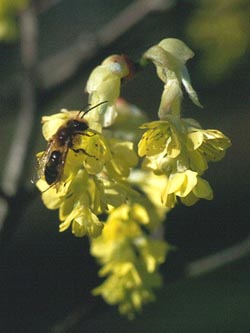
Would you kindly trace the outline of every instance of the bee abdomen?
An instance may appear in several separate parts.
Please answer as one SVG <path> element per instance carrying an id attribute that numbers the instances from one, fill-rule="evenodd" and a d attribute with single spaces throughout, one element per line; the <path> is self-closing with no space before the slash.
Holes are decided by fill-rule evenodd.
<path id="1" fill-rule="evenodd" d="M 50 156 L 49 160 L 46 165 L 44 172 L 44 176 L 47 183 L 50 185 L 57 181 L 58 178 L 60 173 L 60 165 L 62 161 L 62 153 L 59 151 L 53 151 Z"/>

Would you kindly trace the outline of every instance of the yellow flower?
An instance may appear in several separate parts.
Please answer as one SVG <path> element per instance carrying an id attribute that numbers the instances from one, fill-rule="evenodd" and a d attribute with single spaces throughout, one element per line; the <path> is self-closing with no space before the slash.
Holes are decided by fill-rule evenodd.
<path id="1" fill-rule="evenodd" d="M 115 182 L 106 179 L 106 177 L 102 178 L 102 175 L 89 175 L 86 169 L 80 168 L 77 173 L 72 176 L 71 180 L 60 186 L 58 191 L 55 187 L 45 187 L 44 181 L 40 180 L 38 184 L 40 190 L 44 190 L 42 197 L 44 204 L 50 209 L 59 209 L 59 217 L 62 222 L 60 226 L 60 231 L 63 231 L 72 226 L 72 232 L 77 236 L 87 235 L 95 238 L 100 232 L 103 226 L 96 215 L 107 212 L 109 208 L 123 204 L 127 199 L 130 188 L 123 183 Z"/>
<path id="2" fill-rule="evenodd" d="M 92 133 L 98 133 L 98 130 L 97 132 L 95 131 L 96 127 L 96 124 L 90 116 L 97 108 L 105 107 L 105 103 L 104 103 L 99 106 L 95 107 L 96 104 L 91 106 L 91 111 L 84 115 L 84 111 L 74 110 L 61 109 L 61 112 L 48 116 L 43 116 L 42 119 L 42 132 L 44 137 L 46 141 L 49 141 L 52 137 L 58 130 L 61 126 L 65 126 L 68 121 L 71 120 L 78 120 L 82 122 L 84 122 L 85 121 Z"/>
<path id="3" fill-rule="evenodd" d="M 79 202 L 78 202 L 73 209 L 70 214 L 66 217 L 65 221 L 60 224 L 59 231 L 65 231 L 71 224 L 72 226 L 72 233 L 77 237 L 82 237 L 85 235 L 87 235 L 91 237 L 95 237 L 99 236 L 102 230 L 103 226 L 104 226 L 102 222 L 100 222 L 98 218 L 88 207 L 84 206 Z"/>
<path id="4" fill-rule="evenodd" d="M 111 152 L 112 157 L 108 160 L 106 164 L 106 168 L 110 176 L 116 179 L 118 178 L 116 177 L 122 178 L 126 178 L 129 176 L 130 170 L 133 167 L 137 164 L 138 159 L 136 154 L 133 148 L 133 143 L 131 142 L 123 142 L 116 139 L 110 139 L 109 141 L 109 145 Z"/>
<path id="5" fill-rule="evenodd" d="M 155 64 L 158 76 L 165 83 L 158 114 L 160 119 L 165 119 L 166 115 L 170 112 L 175 115 L 180 115 L 180 109 L 182 96 L 181 85 L 182 83 L 191 100 L 197 105 L 201 107 L 197 94 L 194 89 L 193 89 L 188 71 L 185 65 L 186 61 L 193 57 L 194 53 L 180 40 L 172 38 L 168 38 L 162 40 L 162 41 L 145 52 L 141 61 L 150 60 Z"/>
<path id="6" fill-rule="evenodd" d="M 140 138 L 141 132 L 139 126 L 143 123 L 147 121 L 147 115 L 135 105 L 129 103 L 125 100 L 123 98 L 119 97 L 115 103 L 115 107 L 117 112 L 117 116 L 114 123 L 110 129 L 112 132 L 112 136 L 121 140 L 133 142 L 137 144 Z"/>
<path id="7" fill-rule="evenodd" d="M 213 130 L 211 129 L 205 130 L 194 128 L 190 128 L 188 131 L 187 137 L 189 148 L 191 150 L 199 152 L 207 161 L 218 161 L 222 159 L 225 155 L 226 149 L 230 147 L 231 143 L 228 137 L 227 137 L 221 132 L 217 130 Z"/>
<path id="8" fill-rule="evenodd" d="M 48 116 L 43 116 L 42 119 L 42 132 L 44 137 L 46 141 L 49 141 L 52 137 L 57 131 L 60 127 L 65 125 L 66 124 L 68 120 L 75 118 L 79 112 L 80 111 L 69 111 L 66 109 L 62 109 L 60 113 L 58 113 Z"/>
<path id="9" fill-rule="evenodd" d="M 156 271 L 158 266 L 164 262 L 166 258 L 166 255 L 169 249 L 169 248 L 168 244 L 160 240 L 154 239 L 147 239 L 143 237 L 137 240 L 136 239 L 136 244 L 141 257 L 141 259 L 144 264 L 147 271 L 147 272 L 152 273 Z"/>
<path id="10" fill-rule="evenodd" d="M 127 57 L 120 55 L 112 55 L 107 58 L 103 61 L 101 65 L 97 66 L 91 73 L 86 86 L 86 90 L 90 96 L 89 97 L 89 101 L 91 105 L 96 105 L 101 102 L 107 101 L 107 104 L 104 104 L 98 107 L 89 114 L 88 118 L 102 126 L 110 126 L 113 122 L 116 116 L 116 110 L 114 105 L 120 94 L 121 79 L 128 77 L 131 73 L 131 69 L 130 64 Z M 100 130 L 100 126 L 98 126 L 94 129 Z"/>
<path id="11" fill-rule="evenodd" d="M 72 228 L 72 232 L 75 236 L 80 237 L 84 236 L 85 234 L 91 237 L 95 237 L 99 235 L 104 225 L 99 220 L 96 215 L 98 211 L 99 207 L 95 210 L 93 208 L 89 193 L 89 190 L 93 188 L 93 183 L 91 179 L 89 179 L 86 171 L 80 169 L 70 182 L 65 183 L 65 187 L 61 185 L 58 192 L 55 187 L 51 187 L 42 193 L 42 198 L 45 205 L 50 209 L 59 209 L 59 217 L 62 222 L 59 227 L 59 231 L 64 231 L 71 226 Z M 42 190 L 42 186 L 40 183 L 40 190 Z"/>
<path id="12" fill-rule="evenodd" d="M 77 154 L 70 149 L 69 149 L 66 160 L 62 167 L 63 174 L 62 175 L 61 179 L 57 183 L 50 185 L 45 181 L 44 174 L 43 175 L 44 170 L 38 170 L 39 172 L 39 179 L 36 184 L 38 188 L 45 196 L 49 196 L 50 194 L 55 193 L 52 195 L 59 197 L 59 198 L 65 196 L 69 190 L 72 181 L 81 167 L 83 162 L 82 159 L 81 155 Z M 45 153 L 43 152 L 42 152 L 38 154 L 39 158 Z M 48 205 L 52 205 L 51 204 L 48 199 Z"/>
<path id="13" fill-rule="evenodd" d="M 163 152 L 169 157 L 173 158 L 177 157 L 180 153 L 180 142 L 178 138 L 177 131 L 170 119 L 167 121 L 154 121 L 149 123 L 143 124 L 140 128 L 145 129 L 143 128 L 149 129 L 143 135 L 138 145 L 138 153 L 141 157 L 146 155 L 147 157 L 159 154 Z"/>
<path id="14" fill-rule="evenodd" d="M 61 187 L 60 186 L 59 191 L 54 187 L 49 187 L 46 181 L 42 179 L 39 179 L 36 184 L 37 188 L 41 191 L 42 195 L 42 200 L 44 204 L 47 208 L 52 210 L 54 209 L 58 209 L 63 199 L 63 196 L 67 193 L 68 187 L 68 185 L 66 191 L 65 189 L 65 187 Z M 60 190 L 65 190 L 65 192 L 62 195 Z M 69 183 L 66 184 L 69 185 Z"/>
<path id="15" fill-rule="evenodd" d="M 98 133 L 94 133 L 90 131 L 85 131 L 85 135 L 78 135 L 74 143 L 74 148 L 76 151 L 83 152 L 82 159 L 83 167 L 87 170 L 89 174 L 97 174 L 103 170 L 105 163 L 111 159 L 111 153 L 107 141 L 104 136 Z"/>
<path id="16" fill-rule="evenodd" d="M 144 272 L 138 271 L 135 266 L 130 263 L 125 263 L 123 264 L 118 264 L 113 266 L 113 274 L 110 274 L 102 284 L 93 290 L 93 295 L 101 295 L 108 304 L 113 305 L 117 304 L 121 314 L 126 315 L 129 319 L 133 319 L 135 315 L 135 312 L 139 312 L 144 304 L 156 300 L 152 289 L 159 288 L 162 284 L 162 280 L 158 272 L 151 274 Z"/>
<path id="17" fill-rule="evenodd" d="M 161 285 L 161 279 L 158 272 L 159 265 L 164 262 L 169 246 L 163 241 L 150 238 L 149 234 L 151 226 L 157 227 L 158 223 L 150 219 L 160 219 L 155 210 L 153 214 L 147 200 L 128 204 L 124 204 L 119 207 L 112 210 L 109 216 L 102 233 L 99 237 L 91 240 L 91 252 L 98 260 L 102 265 L 99 274 L 102 277 L 106 277 L 105 281 L 93 291 L 94 295 L 100 295 L 110 304 L 117 304 L 121 313 L 125 314 L 129 316 L 133 316 L 135 312 L 140 310 L 143 304 L 154 299 L 153 289 Z M 147 228 L 148 232 L 144 232 Z"/>
<path id="18" fill-rule="evenodd" d="M 168 179 L 167 175 L 157 175 L 151 171 L 143 170 L 133 170 L 129 178 L 130 182 L 135 186 L 140 188 L 141 191 L 145 194 L 147 199 L 142 199 L 145 197 L 140 195 L 140 200 L 149 200 L 143 204 L 148 207 L 148 211 L 150 212 L 150 224 L 152 224 L 152 227 L 157 227 L 160 221 L 165 220 L 168 209 L 162 205 L 162 190 L 166 187 Z M 149 207 L 153 206 L 152 211 Z M 138 202 L 139 200 L 137 197 L 136 199 Z M 157 219 L 156 214 L 158 217 Z"/>
<path id="19" fill-rule="evenodd" d="M 208 182 L 198 176 L 198 173 L 190 170 L 187 170 L 184 172 L 172 174 L 169 178 L 167 185 L 164 190 L 162 194 L 162 200 L 165 205 L 170 208 L 174 208 L 178 196 L 181 200 L 181 202 L 187 205 L 192 205 L 201 198 L 209 200 L 212 200 L 213 196 L 213 192 Z"/>
<path id="20" fill-rule="evenodd" d="M 105 244 L 110 243 L 110 245 L 113 241 L 116 245 L 117 243 L 122 242 L 128 238 L 135 238 L 140 236 L 141 232 L 140 226 L 135 219 L 131 219 L 131 214 L 134 209 L 138 209 L 136 206 L 132 208 L 128 204 L 124 204 L 119 207 L 114 209 L 110 213 L 104 228 L 101 238 L 97 239 L 93 242 L 93 246 L 92 250 L 96 256 L 98 252 L 98 250 L 95 245 L 100 243 Z M 100 256 L 102 256 L 104 252 L 100 251 Z"/>
<path id="21" fill-rule="evenodd" d="M 84 121 L 79 118 L 79 111 L 71 111 L 63 110 L 63 112 L 47 117 L 43 117 L 43 132 L 45 139 L 49 141 L 47 152 L 38 154 L 38 159 L 41 159 L 45 155 L 40 173 L 41 177 L 37 183 L 37 186 L 42 193 L 42 198 L 45 205 L 51 209 L 59 209 L 59 215 L 61 223 L 60 227 L 60 231 L 64 231 L 71 226 L 73 233 L 77 236 L 87 235 L 91 237 L 96 237 L 101 231 L 103 227 L 97 216 L 106 212 L 113 207 L 117 207 L 125 202 L 129 196 L 134 196 L 135 192 L 126 180 L 129 176 L 130 170 L 137 162 L 137 157 L 133 149 L 133 143 L 109 138 L 107 139 L 101 134 L 89 128 L 89 123 L 86 123 L 86 129 L 78 132 L 71 132 L 67 133 L 68 137 L 60 143 L 59 133 L 63 133 L 71 120 Z M 52 151 L 58 151 L 64 155 L 64 159 L 58 165 L 60 172 L 60 178 L 51 186 L 46 182 L 45 171 Z"/>
<path id="22" fill-rule="evenodd" d="M 212 199 L 212 191 L 208 183 L 197 175 L 202 175 L 207 168 L 210 161 L 218 161 L 224 157 L 226 149 L 231 145 L 230 141 L 224 134 L 217 130 L 203 130 L 197 122 L 192 119 L 183 119 L 177 116 L 167 115 L 165 121 L 155 121 L 140 126 L 148 130 L 143 135 L 138 145 L 138 152 L 139 156 L 145 156 L 142 166 L 147 170 L 151 170 L 158 176 L 166 175 L 167 186 L 162 183 L 162 188 L 165 188 L 161 196 L 161 200 L 168 209 L 173 208 L 177 201 L 177 197 L 180 197 L 182 202 L 187 205 L 194 204 L 199 198 Z"/>

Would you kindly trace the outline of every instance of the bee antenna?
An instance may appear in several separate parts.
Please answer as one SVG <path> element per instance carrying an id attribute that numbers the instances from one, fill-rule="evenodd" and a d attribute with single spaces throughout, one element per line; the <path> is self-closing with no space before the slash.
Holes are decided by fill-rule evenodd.
<path id="1" fill-rule="evenodd" d="M 91 106 L 91 104 L 89 103 L 87 104 L 79 111 L 78 115 L 79 117 L 82 112 L 84 113 L 84 111 L 86 108 Z M 81 118 L 83 118 L 84 114 L 83 115 Z"/>
<path id="2" fill-rule="evenodd" d="M 82 118 L 88 113 L 92 110 L 103 104 L 108 103 L 108 101 L 105 101 L 101 102 L 97 104 L 96 105 L 91 107 L 87 110 L 85 111 L 81 117 Z M 89 103 L 88 105 L 90 105 Z M 80 112 L 82 112 L 81 110 Z"/>

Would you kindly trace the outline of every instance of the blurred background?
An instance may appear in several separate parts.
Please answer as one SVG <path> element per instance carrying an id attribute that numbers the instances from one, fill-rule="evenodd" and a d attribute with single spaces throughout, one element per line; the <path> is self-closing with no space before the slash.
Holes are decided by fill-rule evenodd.
<path id="1" fill-rule="evenodd" d="M 35 0 L 24 9 L 25 1 L 18 0 L 17 10 L 12 8 L 5 10 L 6 0 L 0 0 L 0 70 L 1 74 L 0 97 L 0 131 L 1 135 L 0 156 L 0 332 L 72 333 L 85 332 L 139 332 L 249 332 L 250 328 L 250 192 L 250 116 L 249 112 L 250 64 L 249 59 L 250 3 L 246 0 L 151 0 L 106 0 Z M 126 53 L 136 62 L 146 49 L 166 37 L 180 38 L 195 52 L 195 56 L 187 65 L 204 109 L 197 109 L 185 95 L 183 106 L 183 116 L 197 119 L 204 128 L 217 128 L 231 138 L 232 145 L 223 161 L 211 165 L 206 176 L 214 190 L 214 201 L 201 201 L 189 208 L 180 205 L 170 213 L 166 222 L 165 238 L 176 247 L 161 269 L 164 277 L 164 288 L 158 292 L 156 302 L 145 307 L 143 312 L 132 323 L 120 316 L 116 309 L 91 296 L 91 290 L 99 283 L 97 274 L 98 266 L 89 254 L 87 238 L 77 239 L 70 232 L 58 233 L 58 212 L 47 210 L 43 205 L 38 192 L 31 183 L 35 170 L 35 153 L 45 148 L 46 144 L 42 137 L 40 122 L 41 116 L 56 113 L 62 108 L 81 109 L 87 102 L 87 96 L 84 92 L 86 81 L 92 69 L 107 56 L 114 53 Z M 153 119 L 156 113 L 162 90 L 162 83 L 156 78 L 154 66 L 148 66 L 146 75 L 139 75 L 122 87 L 122 96 L 143 109 Z"/>

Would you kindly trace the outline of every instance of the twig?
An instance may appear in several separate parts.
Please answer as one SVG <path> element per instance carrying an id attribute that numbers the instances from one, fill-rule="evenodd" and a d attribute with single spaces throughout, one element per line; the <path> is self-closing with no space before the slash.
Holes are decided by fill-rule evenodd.
<path id="1" fill-rule="evenodd" d="M 91 295 L 88 302 L 86 301 L 87 306 L 77 306 L 79 307 L 73 309 L 73 311 L 68 314 L 64 319 L 57 322 L 50 328 L 50 332 L 53 333 L 67 333 L 71 332 L 74 327 L 80 322 L 90 317 L 95 313 L 98 311 L 98 306 L 100 302 L 100 299 L 97 299 L 92 296 Z"/>
<path id="2" fill-rule="evenodd" d="M 128 6 L 119 14 L 99 31 L 97 33 L 97 37 L 98 41 L 101 46 L 105 46 L 111 43 L 117 39 L 152 11 L 161 10 L 165 10 L 172 6 L 173 1 L 167 0 L 154 0 L 156 1 L 148 0 L 138 0 L 133 2 Z"/>
<path id="3" fill-rule="evenodd" d="M 212 255 L 205 257 L 193 262 L 189 263 L 186 268 L 186 276 L 192 277 L 207 273 L 225 265 L 236 260 L 241 258 L 250 253 L 250 236 L 239 243 L 233 246 L 218 252 Z"/>
<path id="4" fill-rule="evenodd" d="M 150 0 L 138 0 L 133 2 L 116 16 L 115 18 L 101 28 L 96 33 L 86 32 L 80 34 L 72 44 L 67 49 L 57 53 L 44 61 L 40 64 L 38 69 L 40 81 L 40 89 L 45 90 L 51 89 L 72 77 L 80 66 L 89 59 L 97 54 L 100 49 L 107 46 L 116 40 L 129 29 L 136 24 L 152 11 L 159 10 L 166 10 L 174 4 L 175 0 L 158 0 L 154 1 Z"/>
<path id="5" fill-rule="evenodd" d="M 3 228 L 4 222 L 6 218 L 8 211 L 8 206 L 9 208 L 8 201 L 6 199 L 1 197 L 0 200 L 0 231 Z"/>
<path id="6" fill-rule="evenodd" d="M 37 3 L 35 3 L 36 9 L 36 13 L 39 14 L 40 14 L 47 11 L 54 6 L 58 4 L 58 3 L 62 1 L 63 0 L 41 0 Z"/>
<path id="7" fill-rule="evenodd" d="M 2 178 L 1 190 L 2 198 L 0 202 L 0 214 L 1 248 L 2 248 L 14 231 L 16 229 L 18 220 L 12 221 L 10 217 L 12 213 L 12 206 L 17 204 L 14 198 L 18 198 L 17 194 L 22 184 L 25 172 L 25 168 L 29 161 L 28 156 L 29 155 L 28 148 L 30 144 L 34 121 L 34 115 L 36 108 L 36 75 L 35 71 L 37 59 L 37 20 L 34 9 L 31 5 L 20 13 L 20 33 L 21 59 L 23 67 L 23 80 L 21 88 L 21 96 L 20 101 L 21 105 L 19 114 L 17 118 L 15 134 L 10 148 Z"/>
<path id="8" fill-rule="evenodd" d="M 16 194 L 20 184 L 24 169 L 25 163 L 27 159 L 28 152 L 27 151 L 33 126 L 34 115 L 36 107 L 35 94 L 36 96 L 35 79 L 35 70 L 37 55 L 37 19 L 33 7 L 31 6 L 21 12 L 20 17 L 20 34 L 21 54 L 21 58 L 24 71 L 21 89 L 21 106 L 19 114 L 17 118 L 15 135 L 11 146 L 9 150 L 9 153 L 3 174 L 2 185 L 2 191 L 8 196 L 12 196 Z"/>
<path id="9" fill-rule="evenodd" d="M 191 278 L 207 273 L 225 265 L 236 260 L 241 258 L 250 253 L 250 235 L 245 240 L 227 249 L 220 251 L 216 254 L 205 257 L 193 262 L 189 263 L 186 268 L 186 276 Z M 51 332 L 56 333 L 67 333 L 71 331 L 78 323 L 84 320 L 91 315 L 94 308 L 88 308 L 87 312 L 85 307 L 78 307 L 73 310 L 64 320 L 58 322 L 51 330 Z"/>

